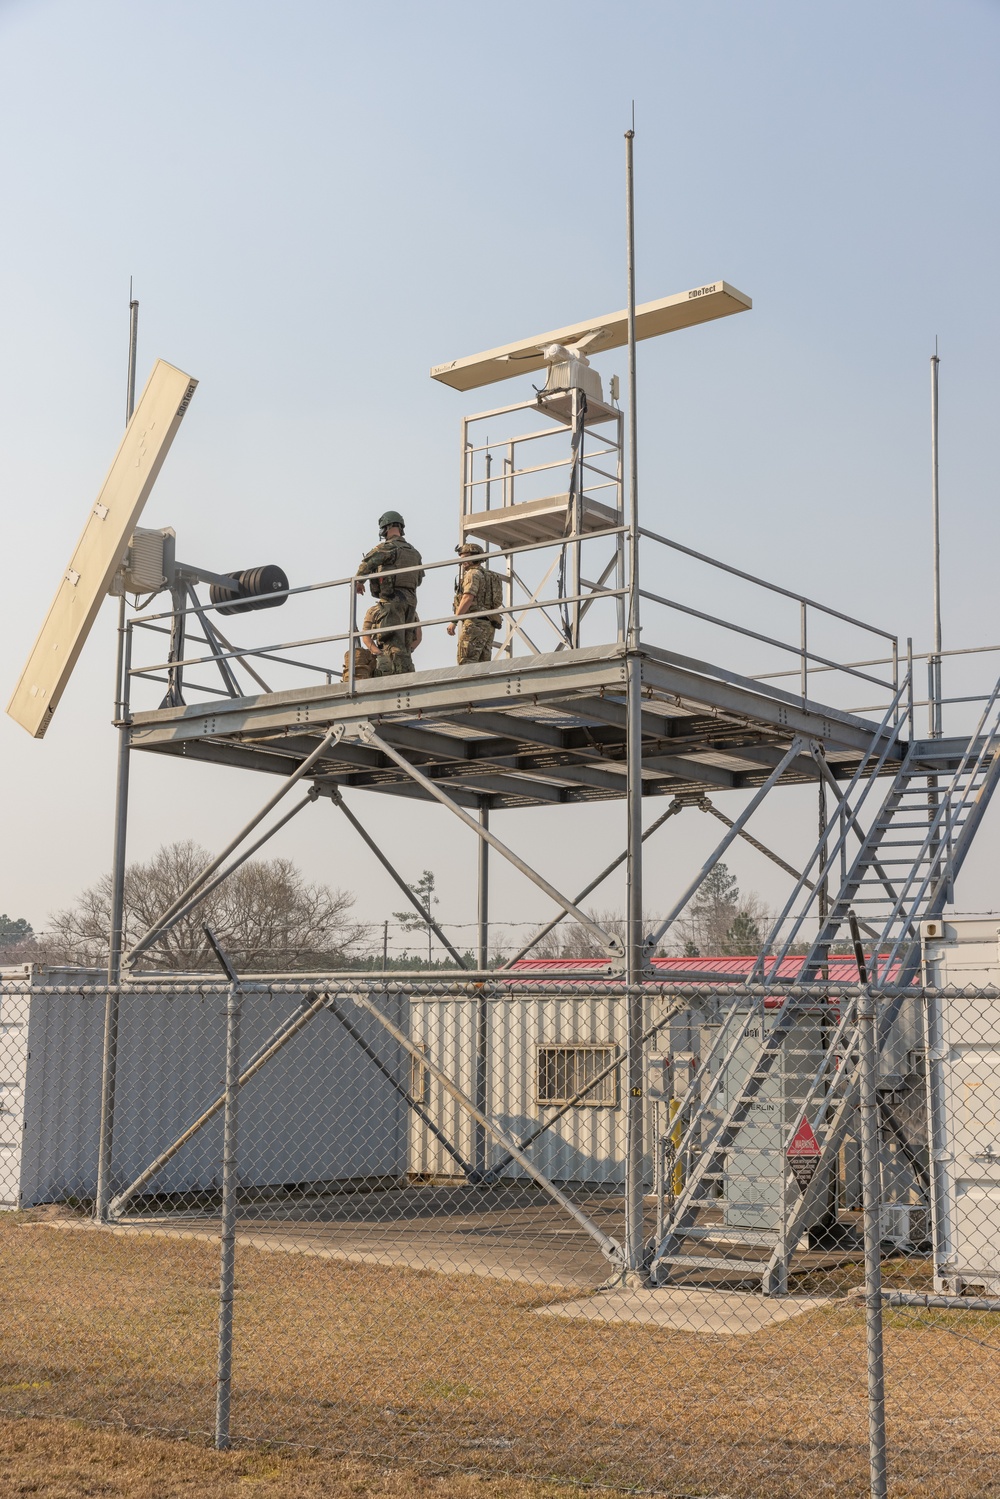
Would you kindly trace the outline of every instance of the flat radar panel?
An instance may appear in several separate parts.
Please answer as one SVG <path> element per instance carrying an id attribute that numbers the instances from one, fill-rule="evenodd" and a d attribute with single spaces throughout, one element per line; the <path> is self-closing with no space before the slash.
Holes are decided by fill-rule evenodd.
<path id="1" fill-rule="evenodd" d="M 554 344 L 570 347 L 583 341 L 587 355 L 624 346 L 629 338 L 627 309 L 433 367 L 431 377 L 458 390 L 465 391 L 544 368 L 548 362 L 541 352 L 546 346 Z M 752 307 L 751 299 L 724 281 L 716 282 L 636 307 L 636 340 L 646 339 L 748 310 Z"/>
<path id="2" fill-rule="evenodd" d="M 161 359 L 155 365 L 64 574 L 30 656 L 6 712 L 36 738 L 43 737 L 105 597 L 126 552 L 131 537 L 198 382 Z"/>

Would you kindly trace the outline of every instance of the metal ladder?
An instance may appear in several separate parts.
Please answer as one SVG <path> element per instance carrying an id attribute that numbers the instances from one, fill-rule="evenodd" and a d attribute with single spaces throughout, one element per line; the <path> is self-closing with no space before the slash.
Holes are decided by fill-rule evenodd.
<path id="1" fill-rule="evenodd" d="M 910 983 L 920 962 L 919 922 L 941 914 L 1000 776 L 1000 684 L 998 680 L 974 733 L 958 753 L 937 741 L 911 742 L 866 833 L 861 832 L 858 815 L 892 749 L 883 736 L 889 714 L 845 793 L 839 799 L 808 863 L 763 949 L 766 954 L 797 899 L 807 896 L 775 959 L 760 957 L 750 980 L 780 993 L 780 964 L 817 901 L 820 887 L 842 855 L 850 829 L 860 838 L 860 848 L 800 970 L 796 983 L 817 982 L 832 942 L 853 908 L 860 908 L 873 945 L 873 986 L 899 988 Z M 767 1000 L 758 996 L 746 1016 L 761 1015 L 761 1042 L 723 1111 L 712 1109 L 739 1051 L 744 1025 L 723 1025 L 691 1086 L 680 1152 L 693 1152 L 700 1132 L 708 1135 L 650 1259 L 651 1279 L 662 1284 L 674 1270 L 721 1271 L 760 1278 L 764 1294 L 785 1294 L 790 1257 L 815 1212 L 855 1106 L 859 1047 L 856 999 L 824 1007 L 829 1017 L 825 1048 L 785 1137 L 782 1153 L 784 1186 L 779 1229 L 742 1229 L 698 1222 L 701 1209 L 717 1206 L 733 1147 L 752 1157 L 741 1138 L 750 1132 L 767 1080 L 777 1074 L 792 1031 L 815 1002 L 791 996 L 784 998 L 770 1031 L 764 1025 Z M 787 1166 L 786 1148 L 804 1119 L 808 1119 L 820 1148 L 817 1170 L 802 1194 Z M 772 1251 L 767 1259 L 685 1252 L 685 1243 L 693 1239 Z M 881 1041 L 884 1045 L 903 1000 L 898 996 L 889 999 L 881 1015 Z M 958 760 L 943 788 L 941 770 Z M 809 875 L 817 864 L 820 872 L 811 885 Z"/>

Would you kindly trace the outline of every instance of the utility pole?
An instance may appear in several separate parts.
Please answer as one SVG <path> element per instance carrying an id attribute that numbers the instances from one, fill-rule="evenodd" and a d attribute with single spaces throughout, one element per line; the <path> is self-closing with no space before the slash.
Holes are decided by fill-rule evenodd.
<path id="1" fill-rule="evenodd" d="M 114 722 L 118 731 L 114 842 L 113 847 L 111 914 L 103 1043 L 101 1105 L 98 1150 L 98 1169 L 94 1216 L 99 1223 L 105 1221 L 111 1189 L 111 1165 L 114 1123 L 117 1053 L 120 999 L 118 993 L 124 932 L 124 894 L 130 755 L 130 724 L 127 707 L 129 659 L 125 593 L 123 580 L 118 615 Z M 130 311 L 126 401 L 126 426 L 134 413 L 139 302 L 133 297 L 130 279 L 129 306 Z"/>

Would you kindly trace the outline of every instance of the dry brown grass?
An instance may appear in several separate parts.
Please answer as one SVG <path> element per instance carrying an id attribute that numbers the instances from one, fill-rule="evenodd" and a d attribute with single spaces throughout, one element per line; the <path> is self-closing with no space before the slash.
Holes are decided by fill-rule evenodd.
<path id="1" fill-rule="evenodd" d="M 233 1430 L 242 1442 L 293 1442 L 323 1453 L 366 1455 L 383 1468 L 410 1465 L 407 1492 L 418 1492 L 426 1467 L 642 1487 L 664 1493 L 778 1499 L 866 1493 L 867 1465 L 863 1311 L 846 1301 L 748 1337 L 726 1338 L 536 1317 L 534 1310 L 556 1299 L 542 1288 L 494 1280 L 365 1266 L 244 1248 L 238 1254 Z M 218 1253 L 214 1244 L 142 1234 L 127 1237 L 0 1221 L 0 1291 L 3 1325 L 0 1407 L 10 1414 L 53 1415 L 189 1435 L 204 1444 L 212 1422 Z M 996 1384 L 1000 1335 L 987 1322 L 896 1313 L 887 1320 L 893 1499 L 963 1499 L 999 1493 Z M 153 1486 L 134 1493 L 179 1493 Z"/>
<path id="2" fill-rule="evenodd" d="M 0 1421 L 0 1499 L 30 1494 L 42 1499 L 69 1499 L 98 1495 L 111 1499 L 189 1499 L 193 1493 L 204 1499 L 283 1499 L 287 1496 L 352 1496 L 417 1497 L 423 1499 L 577 1499 L 580 1489 L 506 1479 L 491 1479 L 461 1474 L 441 1475 L 357 1458 L 337 1459 L 270 1451 L 217 1453 L 206 1447 L 142 1435 L 90 1429 L 75 1421 Z"/>

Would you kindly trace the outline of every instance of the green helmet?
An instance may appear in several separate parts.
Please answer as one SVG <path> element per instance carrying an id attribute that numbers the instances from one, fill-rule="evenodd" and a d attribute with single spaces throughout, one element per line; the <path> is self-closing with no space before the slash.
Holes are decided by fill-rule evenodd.
<path id="1" fill-rule="evenodd" d="M 378 521 L 380 536 L 384 538 L 390 526 L 398 526 L 401 530 L 405 529 L 405 521 L 401 514 L 395 511 L 389 511 L 381 515 Z"/>

